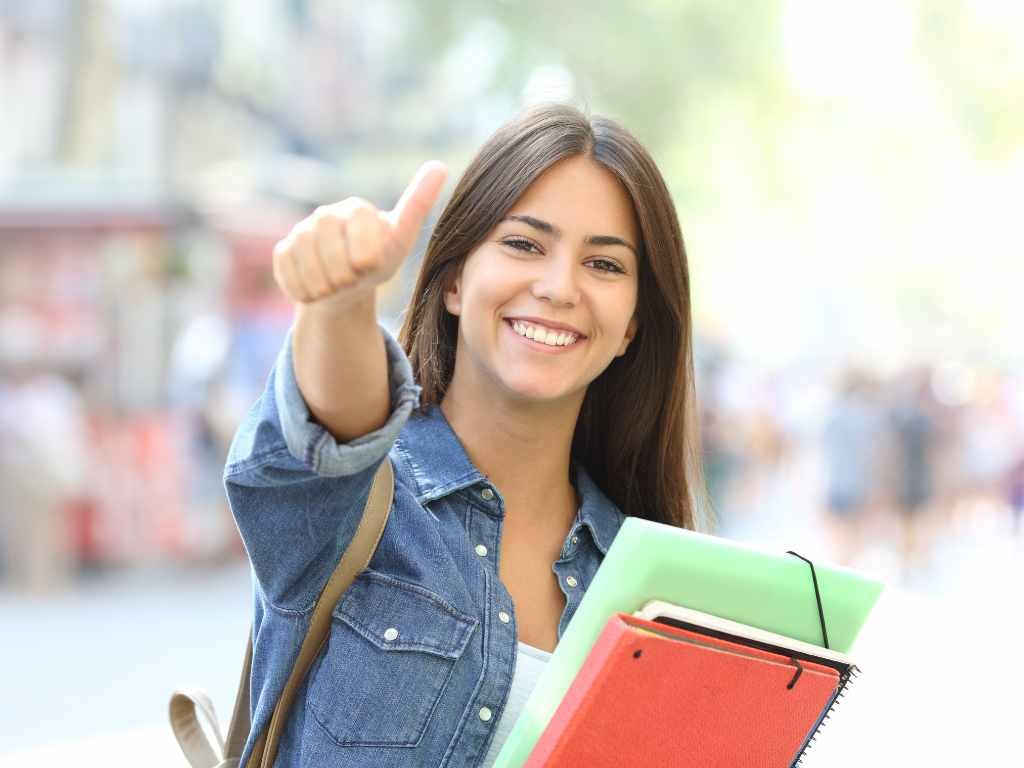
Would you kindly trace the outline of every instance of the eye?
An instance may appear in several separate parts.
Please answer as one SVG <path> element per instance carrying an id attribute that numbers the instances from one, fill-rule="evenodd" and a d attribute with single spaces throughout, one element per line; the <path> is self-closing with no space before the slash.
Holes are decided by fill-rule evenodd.
<path id="1" fill-rule="evenodd" d="M 607 259 L 597 258 L 589 261 L 588 263 L 596 266 L 598 270 L 612 273 L 625 274 L 625 270 L 615 262 Z"/>
<path id="2" fill-rule="evenodd" d="M 539 248 L 531 241 L 527 239 L 519 237 L 510 237 L 502 241 L 502 244 L 507 245 L 515 249 L 530 252 L 539 252 Z"/>

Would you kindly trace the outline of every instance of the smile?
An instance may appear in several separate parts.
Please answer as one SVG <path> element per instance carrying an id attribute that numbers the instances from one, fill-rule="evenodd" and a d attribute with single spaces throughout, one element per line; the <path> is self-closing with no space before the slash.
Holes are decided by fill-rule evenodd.
<path id="1" fill-rule="evenodd" d="M 523 338 L 548 347 L 569 347 L 577 343 L 580 337 L 577 333 L 549 328 L 539 324 L 518 320 L 508 320 L 508 324 L 517 335 Z"/>

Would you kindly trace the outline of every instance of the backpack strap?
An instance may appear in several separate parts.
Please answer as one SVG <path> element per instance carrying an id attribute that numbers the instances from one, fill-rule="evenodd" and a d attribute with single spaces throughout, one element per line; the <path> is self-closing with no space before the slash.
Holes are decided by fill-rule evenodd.
<path id="1" fill-rule="evenodd" d="M 184 754 L 192 768 L 210 768 L 224 764 L 224 744 L 213 703 L 205 692 L 199 689 L 188 688 L 175 690 L 170 701 L 169 714 L 172 728 Z M 213 735 L 213 744 L 200 725 L 200 714 Z"/>
<path id="2" fill-rule="evenodd" d="M 251 728 L 250 717 L 250 684 L 252 657 L 252 632 L 251 627 L 247 637 L 245 656 L 237 693 L 227 736 L 224 754 L 226 758 L 240 758 Z"/>
<path id="3" fill-rule="evenodd" d="M 327 640 L 334 607 L 359 573 L 367 567 L 386 526 L 394 495 L 394 476 L 390 458 L 386 456 L 375 475 L 361 519 L 353 538 L 317 600 L 308 630 L 295 663 L 273 712 L 268 728 L 259 736 L 249 757 L 248 765 L 270 768 L 275 760 L 280 734 L 291 708 L 295 694 Z M 250 687 L 252 652 L 252 632 L 250 628 L 242 672 L 226 743 L 222 740 L 215 712 L 209 699 L 203 692 L 189 689 L 175 690 L 170 703 L 170 719 L 176 737 L 192 768 L 211 768 L 222 765 L 238 765 L 247 738 L 250 732 Z M 200 726 L 196 712 L 197 705 L 208 722 L 218 744 L 212 746 Z"/>

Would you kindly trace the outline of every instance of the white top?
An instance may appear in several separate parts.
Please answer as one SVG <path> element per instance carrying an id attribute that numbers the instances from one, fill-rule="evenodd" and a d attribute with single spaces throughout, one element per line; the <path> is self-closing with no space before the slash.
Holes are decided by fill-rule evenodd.
<path id="1" fill-rule="evenodd" d="M 496 730 L 482 768 L 491 768 L 494 763 L 525 704 L 552 654 L 519 641 L 517 655 L 511 688 L 503 711 L 495 728 Z"/>

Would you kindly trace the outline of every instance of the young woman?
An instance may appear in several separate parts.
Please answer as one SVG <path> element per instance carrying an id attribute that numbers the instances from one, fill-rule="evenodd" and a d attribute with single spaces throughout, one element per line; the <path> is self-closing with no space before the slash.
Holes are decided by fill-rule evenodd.
<path id="1" fill-rule="evenodd" d="M 296 699 L 277 753 L 278 766 L 489 766 L 627 514 L 696 529 L 703 501 L 692 365 L 687 261 L 675 212 L 662 178 L 647 152 L 618 124 L 559 105 L 527 111 L 497 132 L 469 165 L 433 231 L 398 344 L 376 323 L 375 287 L 392 276 L 409 253 L 446 177 L 438 163 L 423 166 L 391 212 L 355 198 L 317 209 L 274 249 L 275 279 L 296 305 L 295 320 L 263 395 L 238 431 L 225 470 L 226 491 L 252 563 L 255 589 L 252 733 L 263 732 L 306 632 L 315 601 L 353 535 L 375 471 L 385 459 L 395 468 L 395 496 L 388 524 L 370 564 L 335 607 L 329 640 Z"/>

